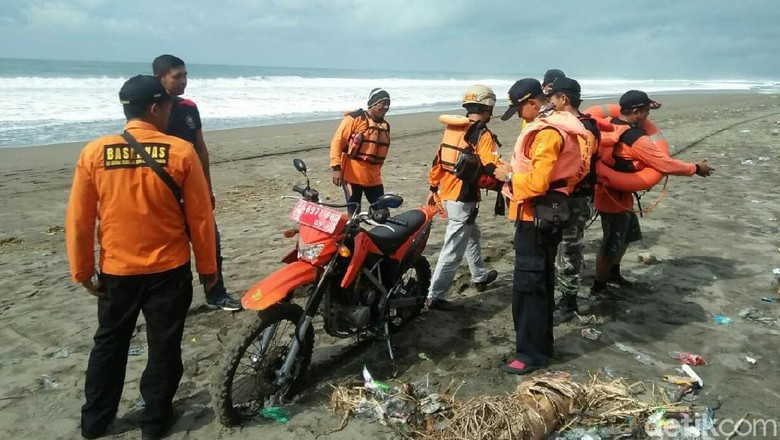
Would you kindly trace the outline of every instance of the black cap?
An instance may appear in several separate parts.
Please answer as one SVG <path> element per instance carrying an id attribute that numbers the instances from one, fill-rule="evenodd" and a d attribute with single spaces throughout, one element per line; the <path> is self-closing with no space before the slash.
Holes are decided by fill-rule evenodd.
<path id="1" fill-rule="evenodd" d="M 515 114 L 522 103 L 529 99 L 542 94 L 542 87 L 538 80 L 531 78 L 524 78 L 514 83 L 509 90 L 508 94 L 509 96 L 510 106 L 500 119 L 506 122 Z"/>
<path id="2" fill-rule="evenodd" d="M 157 102 L 161 102 L 170 99 L 170 96 L 157 78 L 149 75 L 137 75 L 127 80 L 123 85 L 119 92 L 119 96 L 120 102 L 124 105 L 151 104 Z"/>
<path id="3" fill-rule="evenodd" d="M 630 109 L 648 107 L 652 109 L 660 107 L 660 104 L 650 98 L 645 92 L 637 90 L 629 90 L 620 97 L 619 104 L 622 109 Z"/>
<path id="4" fill-rule="evenodd" d="M 553 81 L 549 94 L 551 95 L 555 93 L 562 93 L 566 95 L 570 98 L 580 99 L 581 93 L 581 89 L 580 84 L 575 80 L 570 78 L 562 77 Z"/>
<path id="5" fill-rule="evenodd" d="M 557 78 L 565 78 L 566 76 L 562 70 L 558 69 L 550 69 L 545 72 L 542 83 L 542 86 L 545 86 L 549 84 L 554 82 Z"/>

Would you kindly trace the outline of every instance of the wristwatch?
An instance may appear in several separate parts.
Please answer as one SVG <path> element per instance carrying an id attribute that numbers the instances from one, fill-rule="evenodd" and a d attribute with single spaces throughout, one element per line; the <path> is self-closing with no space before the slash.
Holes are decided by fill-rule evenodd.
<path id="1" fill-rule="evenodd" d="M 511 171 L 507 173 L 504 178 L 504 181 L 508 183 L 511 182 L 513 174 Z"/>

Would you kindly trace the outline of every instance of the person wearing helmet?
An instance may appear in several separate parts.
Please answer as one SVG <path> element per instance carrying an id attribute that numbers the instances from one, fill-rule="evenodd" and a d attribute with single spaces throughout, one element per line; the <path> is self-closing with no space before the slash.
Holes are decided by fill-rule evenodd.
<path id="1" fill-rule="evenodd" d="M 480 198 L 480 188 L 500 190 L 502 182 L 495 180 L 494 171 L 499 161 L 498 148 L 500 144 L 494 134 L 487 128 L 496 102 L 496 96 L 492 89 L 483 85 L 475 85 L 467 90 L 462 101 L 467 116 L 442 115 L 439 119 L 446 127 L 429 174 L 430 192 L 426 203 L 432 205 L 440 200 L 448 218 L 448 222 L 443 245 L 433 274 L 426 304 L 427 309 L 452 310 L 458 308 L 444 297 L 453 281 L 457 269 L 465 254 L 473 280 L 477 291 L 484 291 L 491 282 L 495 281 L 498 275 L 497 271 L 487 269 L 481 255 L 480 237 L 481 233 L 476 220 Z"/>

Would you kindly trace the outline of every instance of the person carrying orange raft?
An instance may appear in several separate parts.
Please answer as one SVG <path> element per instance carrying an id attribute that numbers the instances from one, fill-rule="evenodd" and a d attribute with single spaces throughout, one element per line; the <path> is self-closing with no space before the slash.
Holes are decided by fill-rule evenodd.
<path id="1" fill-rule="evenodd" d="M 672 158 L 656 144 L 641 126 L 645 123 L 651 109 L 659 108 L 660 104 L 650 99 L 646 93 L 638 90 L 630 90 L 619 99 L 620 115 L 611 119 L 615 131 L 610 136 L 615 143 L 613 148 L 600 148 L 601 162 L 622 173 L 635 173 L 647 167 L 655 169 L 658 173 L 685 176 L 699 175 L 707 178 L 714 170 L 704 160 L 696 164 L 688 163 Z M 602 244 L 597 256 L 596 272 L 594 284 L 591 290 L 592 295 L 610 298 L 614 298 L 615 294 L 609 288 L 607 283 L 613 283 L 623 287 L 633 284 L 623 277 L 620 270 L 621 260 L 630 242 L 641 240 L 641 231 L 637 215 L 633 208 L 633 193 L 612 189 L 600 176 L 596 186 L 594 204 L 601 217 L 603 236 Z M 648 183 L 648 187 L 636 189 L 641 190 L 651 189 L 652 184 Z M 604 156 L 611 151 L 611 157 Z"/>
<path id="2" fill-rule="evenodd" d="M 348 211 L 351 215 L 359 208 L 363 193 L 371 204 L 385 193 L 381 177 L 381 170 L 388 152 L 390 141 L 390 126 L 384 118 L 390 106 L 391 101 L 388 92 L 380 88 L 375 88 L 369 94 L 366 110 L 360 109 L 347 113 L 332 138 L 330 150 L 330 166 L 332 170 L 332 180 L 335 186 L 342 186 L 348 206 Z"/>
<path id="3" fill-rule="evenodd" d="M 468 89 L 463 97 L 462 104 L 466 111 L 466 116 L 443 115 L 438 119 L 446 126 L 441 144 L 438 149 L 429 174 L 430 191 L 427 200 L 428 205 L 434 205 L 438 196 L 442 202 L 448 219 L 444 242 L 433 274 L 426 304 L 426 308 L 448 311 L 458 308 L 444 297 L 451 285 L 459 265 L 465 254 L 476 290 L 482 291 L 498 277 L 497 271 L 487 269 L 481 255 L 480 230 L 476 220 L 480 198 L 480 188 L 499 190 L 504 182 L 496 180 L 493 174 L 499 160 L 497 140 L 486 124 L 490 121 L 497 97 L 491 88 L 481 85 L 477 85 Z"/>

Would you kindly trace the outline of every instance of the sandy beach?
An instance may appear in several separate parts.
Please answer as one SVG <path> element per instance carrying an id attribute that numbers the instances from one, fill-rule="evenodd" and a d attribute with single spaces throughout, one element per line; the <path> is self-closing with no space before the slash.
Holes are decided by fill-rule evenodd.
<path id="1" fill-rule="evenodd" d="M 764 302 L 761 297 L 779 297 L 771 271 L 780 265 L 780 218 L 778 165 L 780 157 L 780 96 L 755 94 L 654 95 L 664 106 L 650 115 L 681 159 L 693 162 L 706 157 L 717 170 L 710 179 L 670 177 L 666 195 L 655 210 L 641 219 L 644 239 L 628 251 L 622 268 L 637 285 L 621 290 L 622 298 L 610 306 L 582 301 L 583 313 L 603 318 L 600 341 L 581 338 L 582 325 L 575 321 L 555 328 L 556 354 L 550 369 L 570 371 L 576 380 L 587 380 L 589 372 L 659 385 L 679 364 L 666 353 L 684 350 L 702 355 L 708 364 L 695 369 L 705 382 L 697 403 L 717 407 L 716 417 L 737 420 L 749 411 L 752 418 L 780 420 L 780 389 L 777 372 L 780 366 L 780 302 Z M 175 402 L 182 415 L 171 430 L 170 439 L 308 439 L 397 438 L 395 431 L 379 424 L 354 420 L 342 431 L 326 434 L 339 426 L 342 417 L 326 408 L 331 384 L 358 378 L 365 364 L 378 379 L 418 380 L 426 377 L 445 388 L 451 381 L 462 382 L 458 398 L 511 392 L 523 378 L 504 374 L 498 368 L 514 355 L 514 333 L 511 315 L 512 223 L 493 214 L 493 193 L 483 203 L 480 216 L 485 260 L 501 274 L 489 290 L 478 294 L 471 286 L 464 264 L 450 294 L 466 311 L 426 313 L 395 336 L 396 364 L 391 363 L 381 342 L 351 349 L 317 329 L 315 355 L 306 390 L 289 408 L 294 417 L 284 426 L 260 418 L 234 430 L 220 426 L 211 408 L 209 381 L 232 330 L 255 318 L 252 312 L 207 312 L 201 287 L 197 286 L 182 345 L 185 371 Z M 85 368 L 97 324 L 95 299 L 70 281 L 63 231 L 64 216 L 75 163 L 83 143 L 0 150 L 0 378 L 0 439 L 78 439 Z M 207 132 L 217 203 L 216 216 L 222 237 L 226 286 L 238 295 L 280 265 L 277 260 L 295 244 L 282 236 L 292 202 L 280 199 L 301 179 L 292 166 L 292 157 L 306 160 L 313 186 L 331 200 L 341 200 L 341 191 L 330 183 L 327 147 L 338 120 Z M 427 173 L 443 131 L 436 112 L 394 116 L 391 109 L 392 146 L 383 173 L 386 191 L 403 195 L 407 209 L 423 203 L 428 190 Z M 115 439 L 139 438 L 139 379 L 147 358 L 145 352 L 129 357 L 126 384 L 117 420 L 108 431 Z M 502 98 L 490 126 L 502 142 L 501 156 L 509 158 L 520 125 L 517 119 L 502 123 L 498 118 L 506 102 Z M 585 285 L 590 286 L 602 229 L 598 220 L 586 231 Z M 437 219 L 425 254 L 434 265 L 443 238 L 445 222 Z M 141 317 L 131 347 L 146 349 L 145 328 Z M 759 322 L 738 315 L 750 306 L 769 319 Z M 647 207 L 659 196 L 660 185 L 642 200 Z M 640 252 L 657 257 L 655 265 L 638 261 Z M 716 314 L 734 318 L 732 325 L 717 324 Z M 629 347 L 643 354 L 640 358 L 619 348 Z M 585 101 L 583 108 L 607 101 Z"/>

